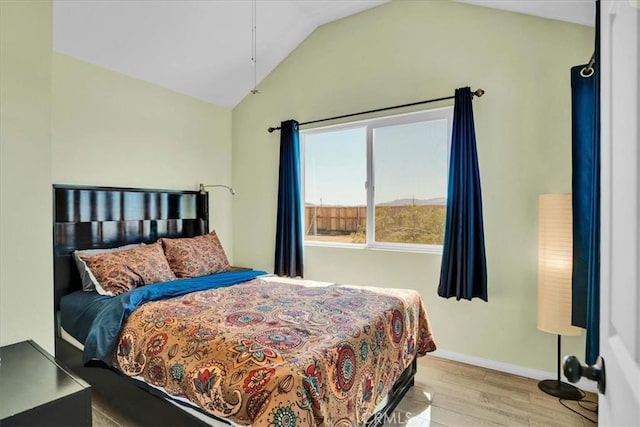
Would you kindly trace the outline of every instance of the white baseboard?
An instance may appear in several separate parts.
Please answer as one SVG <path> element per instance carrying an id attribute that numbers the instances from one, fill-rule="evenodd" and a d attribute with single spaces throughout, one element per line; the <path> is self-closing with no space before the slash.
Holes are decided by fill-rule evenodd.
<path id="1" fill-rule="evenodd" d="M 511 374 L 538 380 L 553 379 L 557 379 L 557 372 L 548 372 L 492 360 L 444 350 L 436 350 L 432 355 L 440 358 L 464 363 Z M 582 390 L 597 393 L 597 387 L 595 382 L 581 378 L 579 382 L 575 385 Z M 563 381 L 566 381 L 566 378 L 562 377 Z"/>

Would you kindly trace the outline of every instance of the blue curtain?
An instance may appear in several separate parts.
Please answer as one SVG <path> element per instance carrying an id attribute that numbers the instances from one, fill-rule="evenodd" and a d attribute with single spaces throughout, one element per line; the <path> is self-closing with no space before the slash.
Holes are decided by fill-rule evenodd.
<path id="1" fill-rule="evenodd" d="M 599 353 L 600 264 L 600 104 L 599 81 L 599 27 L 596 23 L 596 39 L 595 62 L 592 75 L 584 77 L 587 73 L 580 74 L 586 65 L 571 67 L 572 106 L 572 171 L 573 213 L 573 267 L 572 290 L 572 324 L 586 329 L 586 363 L 591 364 L 595 363 Z"/>
<path id="2" fill-rule="evenodd" d="M 276 245 L 275 254 L 274 273 L 280 276 L 303 277 L 303 235 L 300 168 L 300 156 L 298 123 L 294 120 L 290 120 L 281 123 L 281 128 L 278 199 L 277 212 Z"/>
<path id="3" fill-rule="evenodd" d="M 455 97 L 452 138 L 449 165 L 448 192 L 444 244 L 438 295 L 447 298 L 454 297 L 458 300 L 463 299 L 470 300 L 476 296 L 487 302 L 487 275 L 483 223 L 481 190 L 476 147 L 476 141 L 472 105 L 472 96 L 469 86 L 455 90 Z"/>

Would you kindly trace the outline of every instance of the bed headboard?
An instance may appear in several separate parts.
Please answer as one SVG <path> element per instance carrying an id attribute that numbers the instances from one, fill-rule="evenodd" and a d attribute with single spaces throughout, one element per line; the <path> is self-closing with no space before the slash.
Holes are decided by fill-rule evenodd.
<path id="1" fill-rule="evenodd" d="M 53 185 L 53 246 L 54 268 L 54 297 L 55 311 L 59 308 L 60 297 L 81 288 L 80 277 L 71 255 L 74 250 L 118 247 L 126 244 L 142 242 L 151 243 L 162 237 L 177 238 L 204 234 L 209 231 L 208 200 L 208 193 L 201 194 L 197 191 L 186 191 L 128 188 Z"/>

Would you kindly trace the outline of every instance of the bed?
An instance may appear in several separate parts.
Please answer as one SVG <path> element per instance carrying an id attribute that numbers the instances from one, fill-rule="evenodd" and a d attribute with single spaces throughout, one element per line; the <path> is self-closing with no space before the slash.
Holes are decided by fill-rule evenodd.
<path id="1" fill-rule="evenodd" d="M 256 425 L 315 425 L 340 426 L 381 425 L 413 383 L 416 366 L 415 357 L 436 349 L 422 301 L 416 291 L 386 290 L 262 276 L 261 272 L 249 270 L 226 271 L 201 277 L 172 280 L 136 288 L 111 298 L 80 290 L 80 278 L 70 254 L 77 249 L 103 248 L 142 243 L 151 245 L 159 239 L 193 238 L 208 233 L 208 194 L 197 192 L 119 188 L 58 186 L 54 186 L 54 277 L 56 310 L 60 312 L 61 325 L 84 346 L 84 353 L 61 350 L 75 364 L 107 366 L 109 373 L 166 398 L 164 407 L 174 409 L 178 403 L 197 415 L 189 423 Z M 89 382 L 100 391 L 102 384 Z"/>

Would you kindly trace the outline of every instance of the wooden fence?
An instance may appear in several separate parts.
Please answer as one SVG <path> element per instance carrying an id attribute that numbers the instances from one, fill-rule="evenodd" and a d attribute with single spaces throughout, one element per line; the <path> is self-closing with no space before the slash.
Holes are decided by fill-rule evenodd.
<path id="1" fill-rule="evenodd" d="M 305 234 L 310 235 L 325 235 L 348 234 L 355 232 L 360 228 L 364 229 L 366 225 L 366 206 L 305 206 Z"/>

